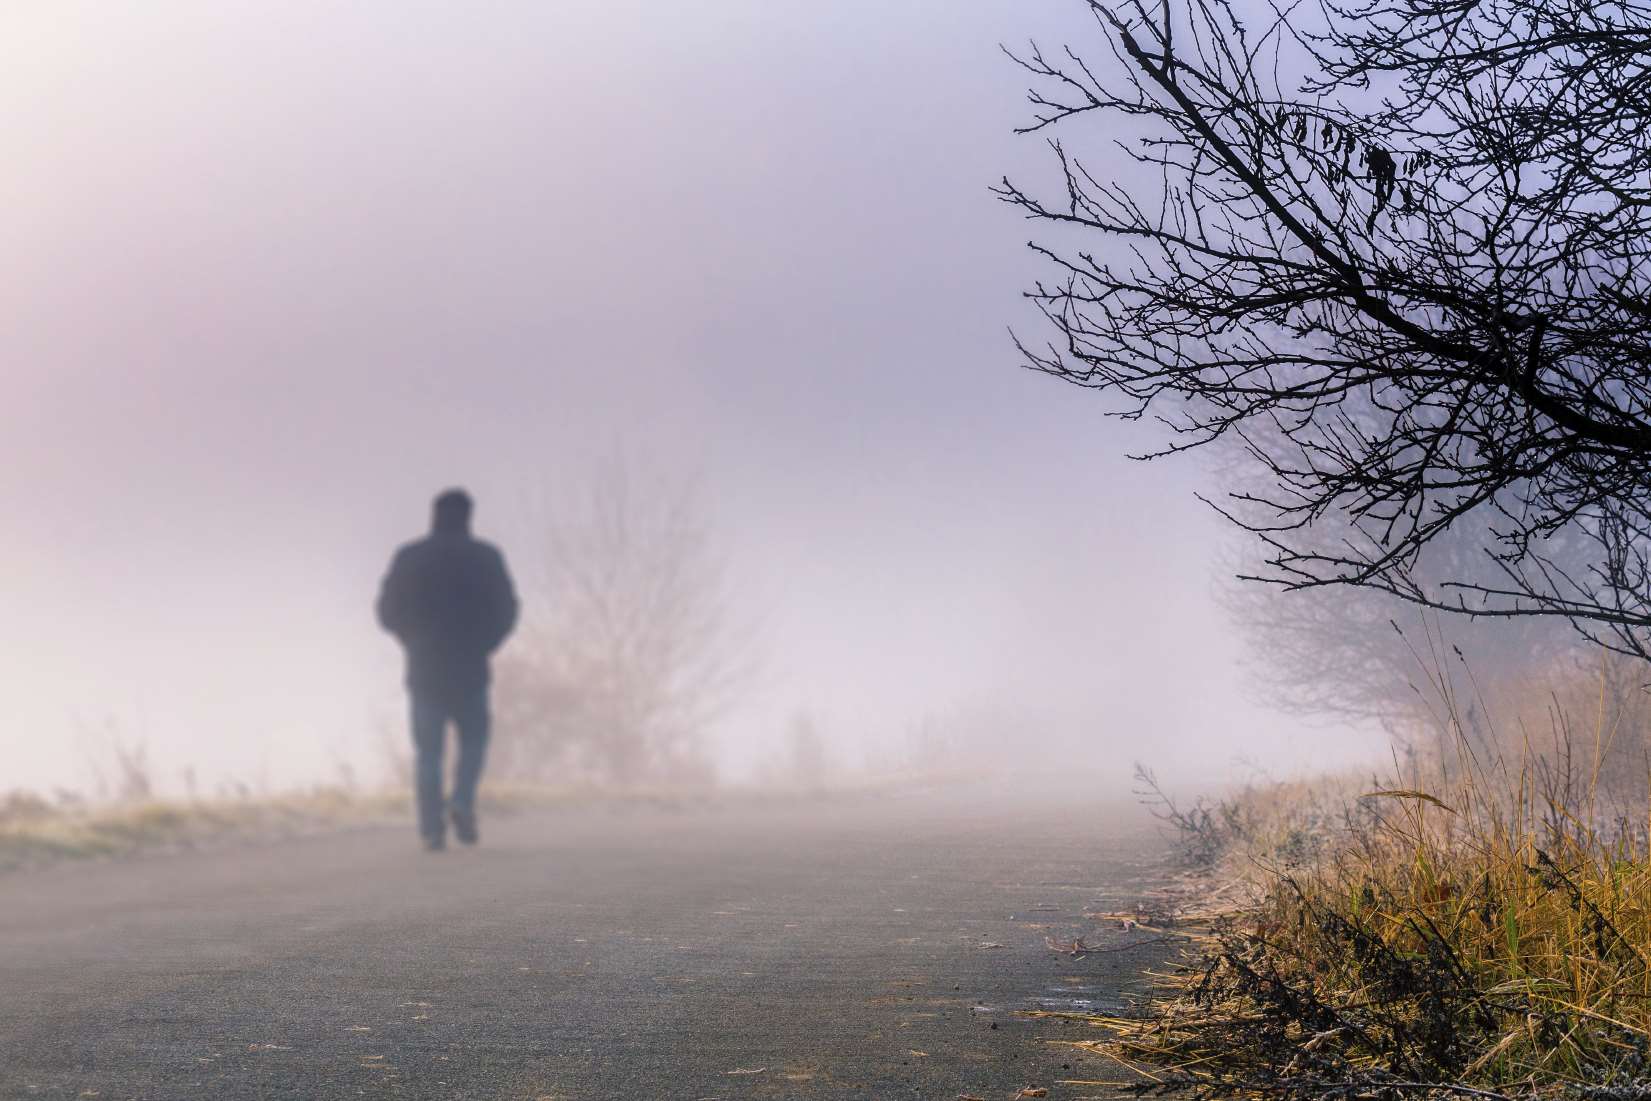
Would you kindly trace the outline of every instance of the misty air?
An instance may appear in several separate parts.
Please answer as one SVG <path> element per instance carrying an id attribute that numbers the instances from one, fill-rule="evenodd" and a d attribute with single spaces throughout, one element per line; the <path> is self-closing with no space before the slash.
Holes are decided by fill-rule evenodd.
<path id="1" fill-rule="evenodd" d="M 1 11 L 0 508 L 0 1098 L 869 1099 L 1277 1098 L 1281 1101 L 1631 1101 L 1651 1086 L 1651 7 L 1558 0 L 1281 7 L 1241 0 L 601 3 L 63 3 Z"/>

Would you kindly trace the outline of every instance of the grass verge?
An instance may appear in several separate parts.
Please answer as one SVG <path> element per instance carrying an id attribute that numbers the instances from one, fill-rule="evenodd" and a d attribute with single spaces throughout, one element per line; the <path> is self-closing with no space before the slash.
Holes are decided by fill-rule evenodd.
<path id="1" fill-rule="evenodd" d="M 1157 995 L 1134 1016 L 1090 1018 L 1107 1036 L 1087 1046 L 1138 1071 L 1137 1092 L 1280 1098 L 1569 1098 L 1604 1101 L 1651 1098 L 1651 845 L 1643 795 L 1634 800 L 1633 816 L 1599 798 L 1606 739 L 1582 765 L 1567 749 L 1541 756 L 1526 746 L 1512 761 L 1458 734 L 1449 761 L 1395 772 L 1395 779 L 1260 786 L 1219 803 L 1183 809 L 1161 799 L 1161 810 L 1179 829 L 1208 889 L 1220 886 L 1227 903 L 1201 921 L 1185 959 L 1160 978 Z"/>
<path id="2" fill-rule="evenodd" d="M 37 867 L 69 860 L 134 856 L 283 838 L 375 825 L 410 825 L 414 816 L 410 791 L 355 792 L 339 788 L 319 788 L 304 792 L 226 800 L 148 800 L 122 803 L 60 806 L 21 792 L 0 799 L 0 872 Z M 481 796 L 484 816 L 502 816 L 603 802 L 678 804 L 693 797 L 680 792 L 644 790 L 611 791 L 594 786 L 570 785 L 566 787 L 490 785 Z"/>
<path id="3" fill-rule="evenodd" d="M 411 834 L 414 812 L 410 790 L 356 791 L 334 786 L 286 794 L 213 800 L 181 799 L 146 799 L 104 803 L 53 803 L 26 791 L 0 795 L 0 873 L 39 867 L 70 860 L 124 857 L 199 849 L 379 825 L 404 826 Z M 482 787 L 480 812 L 485 819 L 592 806 L 682 808 L 771 803 L 791 804 L 884 798 L 946 783 L 963 774 L 935 773 L 864 776 L 804 787 L 617 786 L 591 782 L 560 785 L 490 782 Z"/>

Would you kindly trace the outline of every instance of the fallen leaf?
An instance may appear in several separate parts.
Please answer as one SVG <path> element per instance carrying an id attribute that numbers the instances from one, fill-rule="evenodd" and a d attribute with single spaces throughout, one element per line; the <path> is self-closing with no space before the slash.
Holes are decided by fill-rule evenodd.
<path id="1" fill-rule="evenodd" d="M 724 1073 L 728 1075 L 755 1075 L 764 1073 L 769 1069 L 765 1066 L 756 1068 L 736 1068 Z"/>
<path id="2" fill-rule="evenodd" d="M 1026 1087 L 1015 1095 L 1015 1101 L 1020 1101 L 1027 1098 L 1042 1098 L 1048 1096 L 1048 1089 L 1040 1087 Z"/>

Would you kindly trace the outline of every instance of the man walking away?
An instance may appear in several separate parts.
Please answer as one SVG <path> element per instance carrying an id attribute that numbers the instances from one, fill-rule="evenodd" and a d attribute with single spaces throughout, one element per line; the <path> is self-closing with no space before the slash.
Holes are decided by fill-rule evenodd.
<path id="1" fill-rule="evenodd" d="M 458 841 L 473 845 L 478 839 L 475 801 L 489 734 L 489 658 L 515 627 L 519 605 L 502 555 L 495 547 L 470 536 L 472 501 L 464 491 L 452 488 L 436 497 L 431 535 L 399 548 L 382 585 L 376 609 L 380 624 L 400 641 L 406 654 L 406 681 L 410 698 L 419 830 L 428 851 L 445 848 L 446 818 L 443 800 L 443 759 L 446 727 L 450 720 L 458 731 L 458 754 L 450 802 L 446 805 Z"/>

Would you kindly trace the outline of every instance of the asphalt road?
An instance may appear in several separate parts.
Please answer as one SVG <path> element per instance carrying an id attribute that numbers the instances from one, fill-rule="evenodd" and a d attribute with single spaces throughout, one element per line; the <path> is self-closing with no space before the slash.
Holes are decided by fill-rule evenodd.
<path id="1" fill-rule="evenodd" d="M 70 866 L 0 877 L 0 1097 L 188 1099 L 384 1097 L 493 1099 L 1010 1098 L 1024 1086 L 1048 1088 L 1050 1099 L 1109 1096 L 1107 1063 L 1057 1042 L 1093 1035 L 1079 1022 L 1022 1017 L 1024 1010 L 1112 1007 L 1164 950 L 1147 935 L 1083 916 L 1134 904 L 1153 884 L 1159 851 L 1151 829 L 1132 812 L 1085 804 L 981 807 L 961 799 L 893 797 L 818 805 L 705 810 L 589 810 L 485 825 L 480 849 L 423 854 L 408 826 L 116 864 Z M 1049 950 L 1045 939 L 1078 937 L 1110 951 L 1078 959 Z"/>

